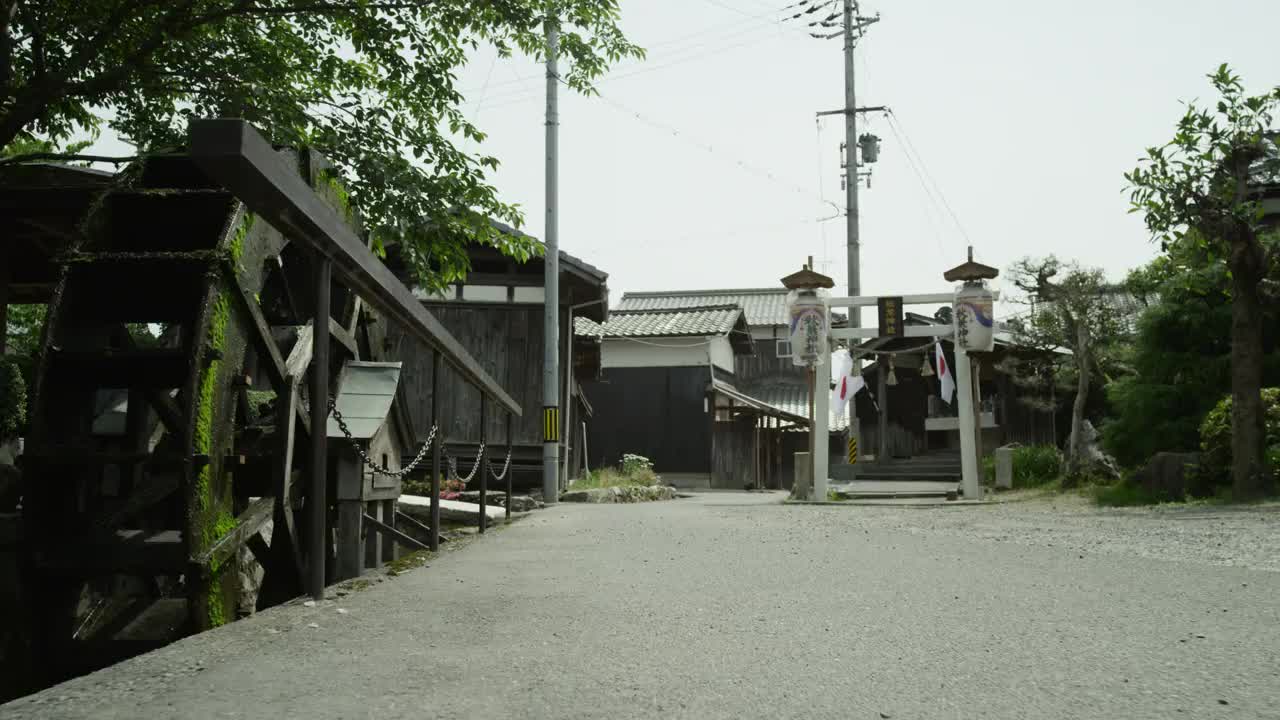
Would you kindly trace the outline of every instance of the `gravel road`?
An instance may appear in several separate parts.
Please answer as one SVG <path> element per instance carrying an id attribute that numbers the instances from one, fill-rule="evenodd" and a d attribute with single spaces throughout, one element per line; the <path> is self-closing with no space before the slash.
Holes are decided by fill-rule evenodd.
<path id="1" fill-rule="evenodd" d="M 285 606 L 1 707 L 0 718 L 605 718 L 652 717 L 707 718 L 1280 718 L 1280 508 L 1097 511 L 1072 501 L 943 508 L 783 506 L 779 495 L 725 493 L 667 502 L 616 506 L 558 506 L 538 513 L 401 577 L 314 607 Z"/>

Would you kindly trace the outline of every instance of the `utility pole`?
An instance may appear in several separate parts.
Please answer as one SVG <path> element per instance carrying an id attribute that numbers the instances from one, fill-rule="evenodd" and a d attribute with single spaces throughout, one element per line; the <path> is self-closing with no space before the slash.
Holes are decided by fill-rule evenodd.
<path id="1" fill-rule="evenodd" d="M 550 16 L 544 21 L 547 47 L 546 68 L 546 165 L 545 188 L 546 210 L 545 225 L 544 318 L 543 423 L 544 427 L 543 450 L 543 499 L 546 504 L 557 503 L 559 494 L 558 466 L 560 431 L 558 374 L 559 320 L 558 205 L 558 50 L 558 18 Z"/>
<path id="2" fill-rule="evenodd" d="M 855 34 L 860 27 L 856 25 L 855 0 L 844 0 L 843 17 L 845 100 L 844 115 L 845 119 L 846 181 L 846 208 L 848 293 L 850 297 L 861 296 L 860 271 L 860 254 L 857 157 L 857 112 L 855 86 L 855 67 L 854 62 Z M 850 326 L 856 328 L 861 326 L 859 309 L 850 307 Z"/>
<path id="3" fill-rule="evenodd" d="M 878 21 L 878 17 L 864 18 L 857 15 L 857 0 L 843 0 L 843 48 L 845 91 L 845 106 L 842 112 L 845 119 L 845 162 L 847 278 L 849 297 L 861 296 L 859 214 L 858 195 L 859 175 L 857 121 L 858 114 L 873 108 L 858 109 L 856 102 L 856 93 L 854 52 L 857 39 L 863 28 Z M 851 398 L 846 407 L 848 418 L 846 441 L 850 448 L 861 448 L 861 436 L 856 401 Z M 849 308 L 849 325 L 853 328 L 861 328 L 860 308 Z M 861 376 L 861 359 L 853 355 L 854 344 L 850 343 L 850 351 L 853 361 L 852 376 Z"/>

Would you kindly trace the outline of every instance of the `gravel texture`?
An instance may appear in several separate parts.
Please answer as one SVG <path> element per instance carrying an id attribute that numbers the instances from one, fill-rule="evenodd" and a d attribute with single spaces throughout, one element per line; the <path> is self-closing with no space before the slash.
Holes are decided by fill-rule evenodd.
<path id="1" fill-rule="evenodd" d="M 0 708 L 0 718 L 630 718 L 1275 718 L 1280 711 L 1280 597 L 1276 508 L 1096 511 L 1073 501 L 954 508 L 783 506 L 781 495 L 711 493 L 667 503 L 553 506 L 407 574 L 314 607 L 284 606 Z"/>

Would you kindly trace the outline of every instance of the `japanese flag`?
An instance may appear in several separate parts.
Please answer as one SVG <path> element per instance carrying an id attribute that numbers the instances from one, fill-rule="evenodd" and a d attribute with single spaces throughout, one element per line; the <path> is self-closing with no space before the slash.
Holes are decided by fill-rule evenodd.
<path id="1" fill-rule="evenodd" d="M 832 391 L 831 406 L 835 415 L 844 416 L 846 405 L 851 399 L 864 385 L 863 377 L 852 375 L 853 365 L 853 359 L 846 350 L 837 354 L 833 366 L 833 375 L 834 387 Z"/>
<path id="2" fill-rule="evenodd" d="M 936 354 L 936 370 L 940 385 L 940 395 L 942 400 L 948 404 L 951 404 L 952 397 L 955 391 L 956 387 L 953 375 L 952 375 L 940 342 L 939 340 L 936 344 L 935 352 Z"/>

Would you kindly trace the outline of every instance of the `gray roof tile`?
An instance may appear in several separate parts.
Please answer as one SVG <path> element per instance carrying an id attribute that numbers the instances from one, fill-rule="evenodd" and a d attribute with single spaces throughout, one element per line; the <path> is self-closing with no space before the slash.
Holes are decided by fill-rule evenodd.
<path id="1" fill-rule="evenodd" d="M 625 292 L 616 311 L 664 310 L 722 305 L 739 305 L 743 310 L 749 325 L 786 325 L 788 321 L 786 299 L 788 291 L 784 287 L 772 288 L 706 290 L 657 292 Z"/>
<path id="2" fill-rule="evenodd" d="M 740 388 L 740 392 L 778 409 L 807 418 L 809 413 L 809 395 L 807 386 L 801 383 L 774 382 L 756 383 Z M 830 432 L 843 432 L 848 426 L 848 416 L 830 413 L 829 428 Z"/>
<path id="3" fill-rule="evenodd" d="M 575 318 L 575 334 L 580 336 L 605 337 L 667 337 L 721 335 L 732 331 L 742 315 L 742 310 L 734 304 L 667 310 L 613 310 L 607 323 L 601 324 L 585 318 Z"/>

